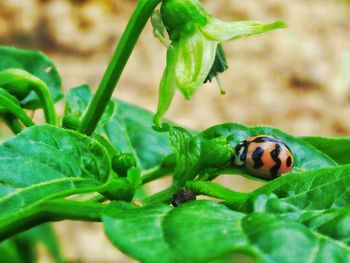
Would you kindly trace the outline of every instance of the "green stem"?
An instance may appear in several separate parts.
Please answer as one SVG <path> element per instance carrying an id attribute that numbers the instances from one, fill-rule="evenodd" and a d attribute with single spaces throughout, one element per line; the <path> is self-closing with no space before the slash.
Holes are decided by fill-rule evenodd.
<path id="1" fill-rule="evenodd" d="M 141 178 L 142 178 L 142 184 L 146 184 L 150 182 L 166 176 L 170 174 L 172 171 L 172 169 L 168 168 L 166 168 L 161 166 L 153 170 L 148 173 L 144 174 Z"/>
<path id="2" fill-rule="evenodd" d="M 4 121 L 14 134 L 16 134 L 20 133 L 23 129 L 22 125 L 20 123 L 17 118 L 10 114 L 4 114 L 3 117 Z"/>
<path id="3" fill-rule="evenodd" d="M 56 116 L 55 112 L 54 103 L 48 88 L 47 86 L 42 80 L 35 76 L 24 70 L 18 69 L 8 69 L 0 72 L 0 85 L 11 94 L 15 94 L 19 93 L 21 96 L 26 95 L 32 90 L 37 94 L 42 104 L 43 109 L 45 117 L 47 123 L 54 125 L 56 125 Z"/>
<path id="4" fill-rule="evenodd" d="M 87 200 L 88 202 L 97 203 L 101 203 L 108 200 L 105 196 L 98 194 L 100 195 L 97 195 Z"/>
<path id="5" fill-rule="evenodd" d="M 237 192 L 230 189 L 224 187 L 218 184 L 213 182 L 195 181 L 188 181 L 185 186 L 186 188 L 191 190 L 197 195 L 204 195 L 220 199 L 227 201 L 241 202 L 247 199 L 250 195 L 251 194 L 247 193 Z"/>
<path id="6" fill-rule="evenodd" d="M 28 117 L 22 108 L 12 101 L 7 97 L 3 95 L 0 95 L 0 104 L 2 108 L 6 109 L 6 112 L 11 114 L 11 115 L 15 116 L 20 120 L 21 120 L 23 124 L 27 127 L 29 127 L 35 125 L 33 121 Z"/>
<path id="7" fill-rule="evenodd" d="M 64 220 L 77 220 L 84 221 L 101 222 L 102 211 L 107 206 L 102 204 L 97 203 L 83 202 L 79 202 L 67 200 L 53 200 L 43 203 L 37 207 L 34 212 L 32 210 L 30 215 L 24 217 L 20 217 L 20 219 L 10 221 L 6 221 L 6 224 L 0 224 L 0 242 L 21 232 L 38 225 L 47 222 L 57 221 Z"/>
<path id="8" fill-rule="evenodd" d="M 82 121 L 80 132 L 89 135 L 91 135 L 95 129 L 102 115 L 105 110 L 123 70 L 141 33 L 149 18 L 152 14 L 157 5 L 162 1 L 160 0 L 140 0 L 137 5 L 120 40 L 113 56 L 105 72 L 97 90 Z"/>
<path id="9" fill-rule="evenodd" d="M 101 220 L 102 212 L 106 206 L 106 205 L 98 203 L 86 202 L 79 202 L 68 200 L 54 200 L 43 203 L 40 207 L 43 214 L 55 221 L 63 220 L 67 219 L 72 220 L 88 221 L 95 222 L 100 222 Z"/>
<path id="10" fill-rule="evenodd" d="M 32 88 L 36 93 L 41 101 L 45 117 L 46 122 L 50 124 L 55 125 L 57 124 L 54 103 L 48 88 L 44 82 L 39 79 L 36 80 L 37 85 L 33 85 Z"/>
<path id="11" fill-rule="evenodd" d="M 174 194 L 177 190 L 178 188 L 174 186 L 176 185 L 171 185 L 171 186 L 155 194 L 144 198 L 140 200 L 143 205 L 157 203 L 169 203 L 171 200 Z"/>

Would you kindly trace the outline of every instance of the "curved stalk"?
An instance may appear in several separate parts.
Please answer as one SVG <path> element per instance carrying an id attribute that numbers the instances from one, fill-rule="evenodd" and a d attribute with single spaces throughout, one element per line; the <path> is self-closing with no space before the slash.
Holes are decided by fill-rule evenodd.
<path id="1" fill-rule="evenodd" d="M 188 181 L 185 186 L 185 188 L 192 190 L 196 195 L 203 195 L 212 197 L 228 201 L 242 202 L 247 199 L 250 195 L 249 193 L 239 192 L 234 191 L 228 188 L 223 187 L 219 184 L 213 182 L 195 181 Z"/>
<path id="2" fill-rule="evenodd" d="M 31 211 L 29 215 L 20 219 L 10 221 L 3 225 L 0 224 L 0 242 L 21 232 L 29 229 L 40 224 L 47 222 L 51 222 L 63 220 L 75 220 L 97 222 L 101 221 L 102 212 L 106 206 L 102 204 L 98 203 L 84 202 L 79 202 L 67 200 L 52 200 L 41 204 L 37 207 L 35 211 Z"/>
<path id="3" fill-rule="evenodd" d="M 105 110 L 123 70 L 146 23 L 156 7 L 162 0 L 140 0 L 129 21 L 112 58 L 104 74 L 97 90 L 94 96 L 82 121 L 82 124 L 80 128 L 80 132 L 89 135 L 93 133 L 102 115 Z"/>
<path id="4" fill-rule="evenodd" d="M 169 203 L 171 200 L 174 194 L 178 189 L 175 185 L 172 185 L 167 188 L 157 193 L 150 196 L 148 196 L 140 200 L 140 201 L 142 205 L 158 203 Z"/>
<path id="5" fill-rule="evenodd" d="M 10 113 L 11 115 L 15 116 L 27 127 L 29 127 L 35 125 L 33 121 L 28 117 L 22 108 L 12 101 L 7 97 L 1 94 L 0 95 L 0 106 L 6 110 L 6 113 Z"/>
<path id="6" fill-rule="evenodd" d="M 5 114 L 2 116 L 4 121 L 6 124 L 11 130 L 14 134 L 16 134 L 20 133 L 23 129 L 22 125 L 21 124 L 18 120 L 17 118 L 10 114 Z"/>
<path id="7" fill-rule="evenodd" d="M 12 91 L 10 94 L 13 92 L 18 92 L 22 94 L 22 95 L 27 94 L 32 90 L 37 94 L 42 104 L 46 122 L 53 125 L 56 125 L 56 115 L 53 100 L 46 84 L 40 79 L 36 77 L 24 70 L 20 69 L 8 69 L 0 72 L 0 84 L 5 90 L 9 89 L 6 87 L 9 87 Z"/>
<path id="8" fill-rule="evenodd" d="M 45 117 L 46 122 L 49 124 L 55 125 L 57 124 L 56 120 L 56 116 L 53 99 L 52 98 L 48 88 L 44 82 L 37 78 L 36 83 L 38 85 L 33 85 L 32 88 L 36 93 L 41 101 Z"/>
<path id="9" fill-rule="evenodd" d="M 160 166 L 160 167 L 157 168 L 145 174 L 141 177 L 142 179 L 142 184 L 146 184 L 150 182 L 164 177 L 171 174 L 173 170 L 169 168 Z"/>

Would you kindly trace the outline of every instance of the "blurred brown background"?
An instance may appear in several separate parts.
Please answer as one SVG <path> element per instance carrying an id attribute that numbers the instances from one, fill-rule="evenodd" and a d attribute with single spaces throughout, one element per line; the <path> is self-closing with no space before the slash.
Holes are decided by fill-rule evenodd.
<path id="1" fill-rule="evenodd" d="M 253 19 L 269 22 L 279 19 L 286 21 L 290 28 L 267 33 L 264 35 L 242 39 L 224 44 L 230 70 L 221 75 L 222 83 L 226 90 L 226 96 L 221 96 L 215 83 L 203 86 L 190 102 L 186 100 L 178 93 L 166 118 L 193 129 L 202 129 L 217 123 L 232 121 L 250 125 L 270 125 L 295 135 L 350 135 L 350 46 L 350 2 L 343 0 L 296 0 L 292 1 L 272 0 L 205 0 L 204 4 L 210 11 L 223 20 L 234 20 Z M 20 47 L 43 50 L 55 62 L 62 76 L 64 90 L 76 85 L 87 83 L 93 88 L 97 86 L 136 2 L 135 0 L 71 0 L 0 0 L 0 43 Z M 149 23 L 135 48 L 114 96 L 144 107 L 152 111 L 156 110 L 158 86 L 165 63 L 165 48 L 153 37 Z M 65 256 L 72 262 L 127 262 L 127 258 L 114 250 L 106 240 L 99 224 L 69 223 L 56 223 L 57 231 L 61 237 Z M 225 176 L 222 180 L 231 184 L 234 189 L 245 191 L 252 189 L 257 185 L 244 180 Z M 45 262 L 48 258 L 43 257 L 41 261 Z M 58 106 L 63 109 L 62 103 Z"/>

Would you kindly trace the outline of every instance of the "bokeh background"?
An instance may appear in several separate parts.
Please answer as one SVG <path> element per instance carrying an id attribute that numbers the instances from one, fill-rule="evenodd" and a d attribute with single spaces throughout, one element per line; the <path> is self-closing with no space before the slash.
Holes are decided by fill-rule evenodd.
<path id="1" fill-rule="evenodd" d="M 270 125 L 295 135 L 308 135 L 341 136 L 350 134 L 350 1 L 342 0 L 295 0 L 291 1 L 275 0 L 202 0 L 203 4 L 218 17 L 224 20 L 235 20 L 254 19 L 266 22 L 282 19 L 288 24 L 289 28 L 270 32 L 264 35 L 242 39 L 223 44 L 230 69 L 220 76 L 227 94 L 222 97 L 215 82 L 203 86 L 191 101 L 187 101 L 178 93 L 166 117 L 171 120 L 192 129 L 202 129 L 218 123 L 227 122 L 237 122 L 249 125 Z M 137 0 L 0 0 L 0 44 L 12 45 L 17 47 L 42 50 L 52 59 L 57 66 L 62 78 L 64 90 L 86 82 L 95 90 Z M 165 63 L 165 47 L 153 37 L 151 25 L 148 24 L 135 49 L 122 77 L 114 96 L 120 99 L 137 104 L 152 111 L 156 110 L 158 86 Z M 68 222 L 54 224 L 63 247 L 63 253 L 70 262 L 133 262 L 112 247 L 104 236 L 102 228 L 99 224 Z M 239 178 L 224 176 L 221 180 L 237 190 L 246 191 L 253 189 L 259 184 Z M 40 262 L 50 262 L 44 250 Z M 63 111 L 63 103 L 59 103 L 57 107 Z"/>

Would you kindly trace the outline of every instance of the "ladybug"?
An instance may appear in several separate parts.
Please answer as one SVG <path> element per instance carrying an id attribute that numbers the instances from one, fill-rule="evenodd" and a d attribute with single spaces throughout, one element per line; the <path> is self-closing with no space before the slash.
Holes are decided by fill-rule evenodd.
<path id="1" fill-rule="evenodd" d="M 248 172 L 259 178 L 270 180 L 275 179 L 275 178 L 292 170 L 294 163 L 294 157 L 289 147 L 284 142 L 277 138 L 267 135 L 260 135 L 249 137 L 235 146 L 235 156 L 234 163 L 239 166 L 243 166 L 244 165 Z"/>

